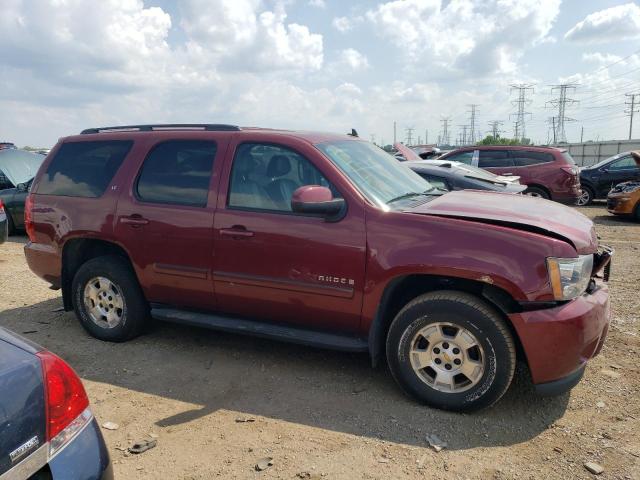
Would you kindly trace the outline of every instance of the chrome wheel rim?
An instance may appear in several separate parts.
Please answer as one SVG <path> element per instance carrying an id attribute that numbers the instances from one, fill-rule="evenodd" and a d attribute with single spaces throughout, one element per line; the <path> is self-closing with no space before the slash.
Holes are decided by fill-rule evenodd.
<path id="1" fill-rule="evenodd" d="M 125 302 L 120 289 L 115 283 L 104 277 L 94 277 L 85 285 L 84 292 L 84 303 L 86 311 L 93 322 L 102 328 L 114 328 L 121 324 L 125 309 Z"/>
<path id="2" fill-rule="evenodd" d="M 587 204 L 590 198 L 590 194 L 586 191 L 582 191 L 582 192 L 577 201 L 578 202 L 576 202 L 578 206 L 583 206 Z"/>
<path id="3" fill-rule="evenodd" d="M 480 343 L 473 333 L 466 329 L 451 323 L 439 322 L 428 325 L 415 334 L 411 342 L 410 359 L 411 365 L 414 371 L 420 379 L 435 390 L 446 393 L 459 393 L 474 387 L 481 379 L 485 370 L 485 355 Z"/>

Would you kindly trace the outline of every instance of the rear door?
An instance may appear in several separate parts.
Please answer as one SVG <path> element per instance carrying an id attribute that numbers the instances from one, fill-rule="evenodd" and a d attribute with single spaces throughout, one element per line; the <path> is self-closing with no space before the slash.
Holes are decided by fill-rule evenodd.
<path id="1" fill-rule="evenodd" d="M 492 172 L 498 175 L 514 175 L 514 162 L 510 155 L 508 150 L 503 150 L 498 149 L 494 150 L 479 150 L 478 167 Z"/>
<path id="2" fill-rule="evenodd" d="M 213 254 L 212 231 L 215 207 L 215 192 L 219 166 L 226 150 L 227 142 L 225 133 L 207 132 L 206 136 L 189 133 L 148 137 L 136 145 L 133 155 L 136 159 L 129 177 L 131 181 L 119 198 L 115 223 L 115 236 L 129 253 L 147 299 L 151 302 L 194 308 L 213 309 L 216 305 L 211 278 L 211 261 Z"/>
<path id="3" fill-rule="evenodd" d="M 311 329 L 355 332 L 359 325 L 363 293 L 366 244 L 363 204 L 329 180 L 326 161 L 315 148 L 302 140 L 284 139 L 277 143 L 263 141 L 264 136 L 244 134 L 230 145 L 230 165 L 225 168 L 224 180 L 221 184 L 214 230 L 216 249 L 214 278 L 216 295 L 221 310 L 239 316 L 298 325 Z M 335 197 L 344 196 L 348 206 L 346 215 L 338 221 L 330 222 L 317 216 L 308 216 L 292 213 L 290 204 L 293 191 L 303 185 L 322 185 L 331 188 Z"/>

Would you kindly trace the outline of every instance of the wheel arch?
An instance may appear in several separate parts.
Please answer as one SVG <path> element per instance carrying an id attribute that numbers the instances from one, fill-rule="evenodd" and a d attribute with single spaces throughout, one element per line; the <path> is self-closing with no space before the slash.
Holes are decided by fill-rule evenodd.
<path id="1" fill-rule="evenodd" d="M 523 348 L 516 330 L 507 314 L 522 311 L 521 305 L 505 290 L 497 286 L 474 280 L 457 277 L 423 274 L 410 274 L 393 278 L 387 284 L 383 293 L 374 318 L 369 329 L 368 340 L 369 351 L 373 367 L 378 365 L 384 353 L 387 334 L 392 321 L 400 310 L 411 300 L 422 294 L 438 290 L 455 290 L 470 293 L 479 297 L 496 310 L 504 319 L 516 344 L 517 358 L 527 361 Z"/>
<path id="2" fill-rule="evenodd" d="M 131 267 L 133 272 L 135 272 L 128 253 L 122 246 L 114 242 L 105 240 L 85 237 L 78 237 L 66 240 L 62 248 L 62 274 L 61 283 L 64 309 L 67 311 L 73 310 L 72 295 L 71 287 L 74 276 L 80 267 L 89 260 L 106 255 L 117 255 L 123 257 L 128 262 Z"/>

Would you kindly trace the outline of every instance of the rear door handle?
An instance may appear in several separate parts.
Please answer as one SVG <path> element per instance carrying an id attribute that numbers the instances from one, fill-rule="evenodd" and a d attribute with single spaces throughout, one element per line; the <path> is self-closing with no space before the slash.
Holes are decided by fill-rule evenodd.
<path id="1" fill-rule="evenodd" d="M 246 230 L 246 227 L 238 225 L 233 226 L 233 227 L 220 230 L 220 234 L 224 236 L 228 236 L 236 238 L 249 238 L 254 236 L 254 232 Z"/>
<path id="2" fill-rule="evenodd" d="M 138 228 L 149 223 L 149 220 L 137 214 L 120 218 L 120 222 L 124 224 L 129 225 L 134 228 Z"/>

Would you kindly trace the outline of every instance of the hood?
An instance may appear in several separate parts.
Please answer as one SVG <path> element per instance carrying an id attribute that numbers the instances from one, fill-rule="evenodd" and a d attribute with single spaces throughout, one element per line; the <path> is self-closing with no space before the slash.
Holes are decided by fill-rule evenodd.
<path id="1" fill-rule="evenodd" d="M 490 192 L 464 190 L 450 192 L 429 202 L 404 211 L 414 213 L 463 219 L 470 221 L 503 225 L 562 239 L 572 244 L 579 254 L 595 253 L 597 249 L 597 239 L 592 221 L 584 215 L 570 207 L 548 200 L 521 195 L 515 195 Z"/>
<path id="2" fill-rule="evenodd" d="M 422 160 L 418 154 L 406 146 L 398 142 L 393 145 L 404 157 L 406 161 L 420 161 Z"/>
<path id="3" fill-rule="evenodd" d="M 28 181 L 34 177 L 46 157 L 42 155 L 16 149 L 4 149 L 0 151 L 0 170 L 4 173 L 14 186 Z"/>

